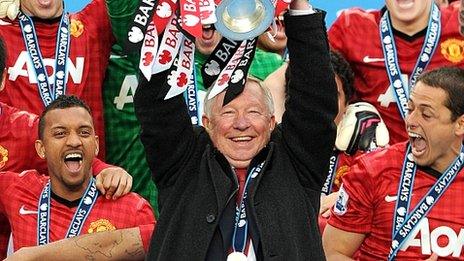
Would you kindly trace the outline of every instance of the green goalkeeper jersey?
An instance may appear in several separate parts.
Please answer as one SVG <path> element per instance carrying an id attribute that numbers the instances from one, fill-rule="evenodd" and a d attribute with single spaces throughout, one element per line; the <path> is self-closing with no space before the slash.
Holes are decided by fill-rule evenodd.
<path id="1" fill-rule="evenodd" d="M 140 127 L 135 115 L 133 102 L 133 98 L 138 84 L 138 57 L 135 55 L 127 57 L 123 54 L 121 46 L 124 42 L 133 13 L 138 3 L 138 0 L 107 0 L 107 4 L 112 26 L 113 35 L 116 37 L 116 43 L 112 48 L 112 52 L 107 69 L 105 78 L 103 91 L 106 144 L 106 162 L 122 167 L 133 176 L 133 184 L 132 191 L 136 192 L 149 201 L 153 208 L 157 217 L 158 211 L 157 196 L 158 194 L 157 189 L 151 177 L 151 172 L 146 161 L 144 148 L 139 137 Z"/>

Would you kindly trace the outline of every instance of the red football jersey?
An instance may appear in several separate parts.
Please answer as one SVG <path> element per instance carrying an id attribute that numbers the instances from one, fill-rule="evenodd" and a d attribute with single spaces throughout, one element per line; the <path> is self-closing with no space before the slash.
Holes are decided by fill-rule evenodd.
<path id="1" fill-rule="evenodd" d="M 37 207 L 39 198 L 44 187 L 48 180 L 48 176 L 44 176 L 33 170 L 25 171 L 20 174 L 12 172 L 0 172 L 0 212 L 5 214 L 10 222 L 13 238 L 14 249 L 17 250 L 22 247 L 37 245 Z M 144 243 L 148 242 L 151 235 L 147 235 L 151 230 L 146 228 L 153 228 L 155 221 L 152 208 L 146 200 L 134 193 L 130 193 L 116 200 L 109 200 L 102 196 L 98 197 L 81 230 L 81 234 L 93 233 L 102 231 L 141 226 L 142 239 Z M 76 204 L 72 207 L 53 197 L 51 198 L 50 225 L 50 242 L 56 241 L 64 238 L 77 208 Z"/>
<path id="2" fill-rule="evenodd" d="M 104 160 L 104 139 L 102 88 L 104 76 L 108 61 L 113 38 L 105 0 L 94 0 L 80 12 L 70 15 L 70 48 L 67 66 L 68 72 L 68 81 L 65 94 L 80 96 L 91 108 L 97 134 L 100 138 L 100 158 Z M 5 83 L 5 89 L 0 92 L 0 101 L 17 108 L 40 115 L 44 108 L 44 104 L 40 97 L 33 65 L 26 50 L 18 19 L 13 21 L 6 19 L 0 21 L 0 35 L 4 40 L 8 51 L 6 60 L 7 76 Z M 54 82 L 55 51 L 57 34 L 60 18 L 52 20 L 33 19 L 44 64 L 48 72 L 50 84 Z"/>
<path id="3" fill-rule="evenodd" d="M 332 47 L 341 52 L 350 64 L 355 74 L 355 87 L 357 97 L 374 105 L 380 113 L 390 133 L 390 144 L 405 141 L 407 137 L 404 122 L 399 112 L 394 94 L 390 85 L 384 61 L 379 31 L 379 22 L 382 15 L 380 11 L 373 11 L 369 12 L 358 8 L 354 8 L 342 12 L 329 31 L 329 40 Z M 464 66 L 464 39 L 459 33 L 458 15 L 459 5 L 450 5 L 449 8 L 441 9 L 441 21 L 442 27 L 440 41 L 432 58 L 426 70 L 428 70 L 446 65 L 451 66 Z M 420 34 L 410 39 L 395 32 L 395 41 L 398 54 L 399 64 L 404 80 L 408 81 L 423 45 L 425 33 Z"/>
<path id="4" fill-rule="evenodd" d="M 386 260 L 388 255 L 392 239 L 392 224 L 402 167 L 407 143 L 399 143 L 388 148 L 360 157 L 343 178 L 343 187 L 342 208 L 334 206 L 328 223 L 333 226 L 346 231 L 365 234 L 365 239 L 358 251 L 360 260 Z M 440 256 L 439 260 L 464 260 L 463 246 L 464 242 L 464 173 L 462 169 L 456 178 L 425 218 L 418 224 L 417 230 L 412 231 L 409 238 L 398 253 L 397 260 L 420 260 L 427 259 L 433 252 Z M 425 172 L 418 167 L 415 178 L 410 207 L 411 211 L 438 179 L 435 176 Z"/>

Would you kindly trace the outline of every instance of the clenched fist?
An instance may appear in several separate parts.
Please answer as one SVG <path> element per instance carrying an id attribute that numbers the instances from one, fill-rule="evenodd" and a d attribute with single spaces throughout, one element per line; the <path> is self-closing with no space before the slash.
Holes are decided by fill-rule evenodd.
<path id="1" fill-rule="evenodd" d="M 0 0 L 0 18 L 4 18 L 7 17 L 12 20 L 14 20 L 17 16 L 19 12 L 20 4 L 20 0 Z"/>

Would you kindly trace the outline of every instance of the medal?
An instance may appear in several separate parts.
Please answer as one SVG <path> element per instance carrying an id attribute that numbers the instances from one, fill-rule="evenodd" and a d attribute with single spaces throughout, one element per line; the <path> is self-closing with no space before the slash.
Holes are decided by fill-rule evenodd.
<path id="1" fill-rule="evenodd" d="M 244 253 L 240 252 L 233 252 L 227 256 L 227 261 L 245 261 L 247 260 L 247 256 Z"/>

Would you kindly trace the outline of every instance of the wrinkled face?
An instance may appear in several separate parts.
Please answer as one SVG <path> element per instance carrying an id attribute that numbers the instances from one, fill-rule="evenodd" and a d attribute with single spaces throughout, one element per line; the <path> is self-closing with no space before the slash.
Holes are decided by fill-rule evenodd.
<path id="1" fill-rule="evenodd" d="M 339 77 L 336 75 L 335 74 L 335 79 L 337 87 L 338 103 L 338 113 L 334 121 L 337 126 L 340 122 L 346 110 L 347 104 L 346 105 L 347 102 L 345 98 L 345 94 L 343 88 L 343 84 Z"/>
<path id="2" fill-rule="evenodd" d="M 429 166 L 439 171 L 443 172 L 451 163 L 459 153 L 462 140 L 464 119 L 463 121 L 464 116 L 459 117 L 455 122 L 451 121 L 451 111 L 444 105 L 448 95 L 443 89 L 430 87 L 419 81 L 411 93 L 410 100 L 408 104 L 409 112 L 405 120 L 412 148 L 412 153 L 417 164 L 423 166 Z"/>
<path id="3" fill-rule="evenodd" d="M 95 134 L 91 116 L 84 108 L 78 107 L 73 107 L 64 109 L 55 109 L 48 112 L 45 117 L 45 125 L 43 139 L 36 141 L 36 149 L 39 157 L 46 158 L 53 191 L 61 196 L 66 195 L 71 192 L 84 192 L 91 174 L 91 169 L 92 161 L 98 153 L 98 138 Z"/>
<path id="4" fill-rule="evenodd" d="M 223 107 L 222 106 L 225 92 L 222 93 L 215 97 L 212 105 L 211 116 L 203 115 L 203 125 L 206 127 L 215 147 L 223 154 L 231 165 L 237 168 L 244 168 L 248 167 L 252 158 L 259 153 L 260 150 L 265 147 L 269 140 L 271 133 L 275 126 L 275 118 L 270 113 L 265 101 L 263 92 L 260 86 L 256 82 L 248 81 L 243 91 L 240 95 Z"/>
<path id="5" fill-rule="evenodd" d="M 285 28 L 283 22 L 283 17 L 279 17 L 281 18 L 275 18 L 278 20 L 276 21 L 277 27 L 277 31 L 272 31 L 274 30 L 270 29 L 266 32 L 262 34 L 258 37 L 258 41 L 257 46 L 261 49 L 265 51 L 276 53 L 283 55 L 284 52 L 287 44 L 287 38 L 285 34 Z M 274 35 L 274 41 L 271 40 L 268 35 L 268 32 Z"/>
<path id="6" fill-rule="evenodd" d="M 393 24 L 396 29 L 402 31 L 403 27 L 413 27 L 417 26 L 418 28 L 413 29 L 422 30 L 426 26 L 428 21 L 430 8 L 431 8 L 432 0 L 386 0 L 386 5 L 390 13 L 391 18 Z"/>
<path id="7" fill-rule="evenodd" d="M 21 0 L 21 10 L 27 15 L 36 17 L 44 19 L 49 19 L 59 17 L 63 12 L 63 0 Z"/>
<path id="8" fill-rule="evenodd" d="M 196 50 L 205 55 L 210 55 L 214 50 L 217 45 L 222 38 L 222 37 L 219 32 L 216 31 L 212 25 L 204 25 L 203 28 L 202 38 L 196 38 L 195 40 L 195 44 Z"/>

